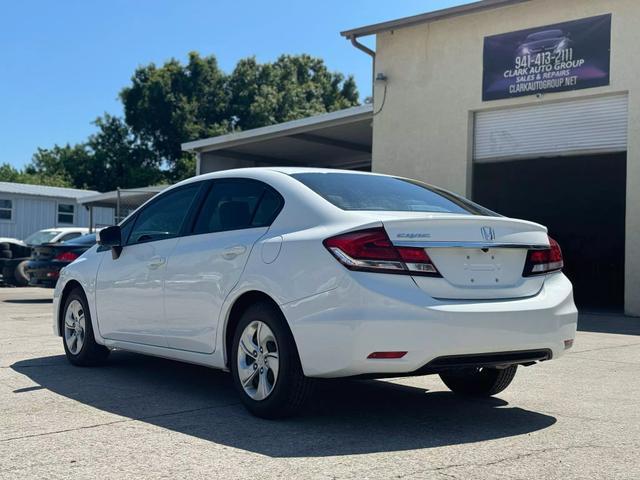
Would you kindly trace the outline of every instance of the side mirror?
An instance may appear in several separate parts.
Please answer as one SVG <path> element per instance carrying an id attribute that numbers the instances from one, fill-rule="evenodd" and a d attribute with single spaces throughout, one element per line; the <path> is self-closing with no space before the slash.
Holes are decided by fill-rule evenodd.
<path id="1" fill-rule="evenodd" d="M 119 226 L 111 226 L 105 228 L 101 230 L 97 233 L 97 243 L 102 246 L 110 247 L 112 251 L 112 255 L 113 259 L 117 259 L 119 257 L 122 250 L 122 245 L 121 230 Z"/>

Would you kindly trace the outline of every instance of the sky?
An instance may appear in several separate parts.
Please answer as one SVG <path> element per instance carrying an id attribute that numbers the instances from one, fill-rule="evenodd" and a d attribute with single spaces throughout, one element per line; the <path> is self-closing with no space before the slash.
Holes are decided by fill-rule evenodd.
<path id="1" fill-rule="evenodd" d="M 172 57 L 185 62 L 189 51 L 196 51 L 203 55 L 215 54 L 223 71 L 230 72 L 239 59 L 255 55 L 260 62 L 272 61 L 284 53 L 293 54 L 306 53 L 323 58 L 330 69 L 354 76 L 363 99 L 371 89 L 371 59 L 339 35 L 339 31 L 470 2 L 463 0 L 316 0 L 312 2 L 299 0 L 237 0 L 233 1 L 199 0 L 22 0 L 3 3 L 0 31 L 0 162 L 23 168 L 37 148 L 82 141 L 96 129 L 91 122 L 104 113 L 123 115 L 117 92 L 128 84 L 135 67 L 152 63 L 160 64 Z M 362 40 L 373 47 L 374 37 Z"/>

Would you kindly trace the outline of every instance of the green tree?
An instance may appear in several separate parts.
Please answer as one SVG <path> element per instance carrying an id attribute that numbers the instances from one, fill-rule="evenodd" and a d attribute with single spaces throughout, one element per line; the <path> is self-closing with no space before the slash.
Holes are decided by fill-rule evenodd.
<path id="1" fill-rule="evenodd" d="M 184 66 L 174 58 L 159 68 L 152 64 L 137 69 L 131 80 L 131 85 L 123 89 L 120 94 L 124 107 L 126 121 L 136 135 L 144 142 L 149 143 L 158 156 L 168 162 L 171 167 L 182 158 L 181 143 L 190 139 L 219 135 L 229 130 L 227 114 L 228 96 L 225 85 L 226 75 L 219 69 L 216 58 L 212 56 L 203 58 L 196 53 L 190 53 L 188 63 Z"/>
<path id="2" fill-rule="evenodd" d="M 230 113 L 235 120 L 234 126 L 241 129 L 250 129 L 350 107 L 358 104 L 358 92 L 353 78 L 349 76 L 346 80 L 342 74 L 329 72 L 323 60 L 306 55 L 283 55 L 272 63 L 258 64 L 254 56 L 240 61 L 229 78 L 228 87 L 230 94 Z"/>
<path id="3" fill-rule="evenodd" d="M 84 142 L 74 145 L 54 146 L 48 149 L 39 148 L 23 172 L 0 167 L 0 178 L 19 178 L 30 183 L 62 184 L 103 191 L 177 181 L 195 174 L 195 158 L 181 150 L 181 144 L 187 141 L 224 134 L 236 130 L 250 129 L 358 105 L 358 92 L 353 78 L 329 71 L 323 60 L 306 55 L 283 55 L 272 63 L 258 63 L 254 57 L 240 60 L 231 74 L 227 75 L 220 69 L 214 56 L 203 57 L 192 51 L 185 65 L 173 58 L 160 67 L 150 64 L 136 69 L 129 84 L 119 93 L 124 109 L 124 119 L 106 114 L 94 121 L 97 131 Z"/>
<path id="4" fill-rule="evenodd" d="M 69 179 L 62 175 L 48 175 L 34 171 L 28 167 L 22 170 L 15 168 L 7 163 L 0 165 L 0 181 L 18 183 L 66 187 L 70 187 L 71 185 Z"/>
<path id="5" fill-rule="evenodd" d="M 61 146 L 56 145 L 50 149 L 38 149 L 26 171 L 49 177 L 59 176 L 68 178 L 74 187 L 103 191 L 113 190 L 118 187 L 125 188 L 139 187 L 162 182 L 164 177 L 158 156 L 144 144 L 138 142 L 126 124 L 119 118 L 106 114 L 93 122 L 99 130 L 90 136 L 86 143 Z"/>
<path id="6" fill-rule="evenodd" d="M 306 55 L 283 55 L 274 62 L 259 64 L 254 57 L 240 60 L 231 75 L 225 75 L 219 68 L 214 56 L 202 57 L 192 51 L 186 66 L 174 59 L 159 67 L 152 64 L 138 68 L 133 76 L 131 85 L 123 89 L 120 95 L 123 102 L 126 122 L 141 140 L 148 143 L 170 168 L 179 170 L 189 161 L 181 150 L 181 143 L 195 139 L 219 135 L 238 129 L 249 129 L 358 105 L 358 93 L 353 77 L 345 78 L 342 74 L 329 72 L 323 60 Z"/>

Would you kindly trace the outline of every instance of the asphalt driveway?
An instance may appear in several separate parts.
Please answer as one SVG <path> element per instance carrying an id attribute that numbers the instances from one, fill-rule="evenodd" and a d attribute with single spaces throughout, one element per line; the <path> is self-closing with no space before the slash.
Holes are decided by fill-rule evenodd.
<path id="1" fill-rule="evenodd" d="M 520 368 L 513 384 L 497 398 L 474 402 L 454 397 L 435 376 L 379 381 L 341 381 L 321 383 L 306 416 L 282 421 L 265 421 L 250 416 L 238 402 L 229 375 L 196 366 L 120 352 L 113 353 L 107 365 L 93 369 L 72 367 L 65 360 L 61 340 L 52 336 L 50 290 L 0 288 L 0 478 L 259 478 L 451 478 L 640 479 L 640 319 L 601 315 L 583 315 L 575 348 L 563 359 L 528 368 Z"/>

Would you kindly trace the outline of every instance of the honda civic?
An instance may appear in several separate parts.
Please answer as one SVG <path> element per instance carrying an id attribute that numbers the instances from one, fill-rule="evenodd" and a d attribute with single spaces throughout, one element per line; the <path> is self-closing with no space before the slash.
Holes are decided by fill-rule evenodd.
<path id="1" fill-rule="evenodd" d="M 563 259 L 560 247 L 540 224 L 501 216 L 454 193 L 415 180 L 364 172 L 303 168 L 249 168 L 212 173 L 191 178 L 161 192 L 119 224 L 99 231 L 98 243 L 62 270 L 54 292 L 54 332 L 61 337 L 68 361 L 77 366 L 101 364 L 114 348 L 228 370 L 242 401 L 253 414 L 273 419 L 299 411 L 311 393 L 315 379 L 347 377 L 374 378 L 437 374 L 454 394 L 479 397 L 498 394 L 510 384 L 518 367 L 558 358 L 573 344 L 577 319 L 570 281 L 562 274 Z"/>

